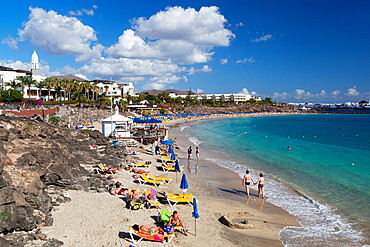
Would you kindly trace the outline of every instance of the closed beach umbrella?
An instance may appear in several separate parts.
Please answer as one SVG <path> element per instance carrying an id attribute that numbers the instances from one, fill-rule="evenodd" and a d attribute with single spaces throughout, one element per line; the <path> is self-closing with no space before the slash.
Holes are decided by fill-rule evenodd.
<path id="1" fill-rule="evenodd" d="M 168 152 L 168 153 L 172 153 L 170 154 L 174 153 L 171 145 L 169 145 Z"/>
<path id="2" fill-rule="evenodd" d="M 185 174 L 185 173 L 183 173 L 182 179 L 180 185 L 180 189 L 184 190 L 183 191 L 184 194 L 187 190 L 188 188 L 188 186 L 187 180 Z"/>
<path id="3" fill-rule="evenodd" d="M 192 217 L 196 218 L 195 219 L 195 237 L 196 235 L 196 219 L 200 217 L 199 216 L 197 208 L 197 202 L 195 197 L 193 197 L 193 209 L 194 211 L 192 213 Z"/>
<path id="4" fill-rule="evenodd" d="M 181 170 L 180 168 L 178 158 L 175 163 L 175 167 L 176 177 L 176 184 L 177 182 L 177 174 L 182 171 Z"/>
<path id="5" fill-rule="evenodd" d="M 171 160 L 174 161 L 176 160 L 176 157 L 173 151 L 171 155 Z"/>

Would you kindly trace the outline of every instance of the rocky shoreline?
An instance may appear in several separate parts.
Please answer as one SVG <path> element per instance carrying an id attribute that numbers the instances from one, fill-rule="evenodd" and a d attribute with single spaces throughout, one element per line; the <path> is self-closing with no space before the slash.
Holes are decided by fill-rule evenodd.
<path id="1" fill-rule="evenodd" d="M 105 186 L 109 184 L 111 178 L 102 178 L 91 171 L 93 167 L 100 163 L 104 163 L 114 168 L 120 168 L 129 157 L 124 147 L 111 145 L 111 141 L 98 131 L 78 131 L 71 129 L 65 129 L 49 123 L 21 117 L 10 117 L 0 116 L 0 233 L 0 246 L 24 246 L 28 242 L 38 239 L 43 239 L 41 246 L 62 246 L 62 242 L 55 239 L 49 239 L 38 229 L 43 226 L 51 225 L 53 221 L 51 214 L 53 206 L 68 201 L 68 196 L 64 194 L 64 190 L 78 190 L 104 192 Z M 88 147 L 92 144 L 97 147 L 94 151 Z"/>

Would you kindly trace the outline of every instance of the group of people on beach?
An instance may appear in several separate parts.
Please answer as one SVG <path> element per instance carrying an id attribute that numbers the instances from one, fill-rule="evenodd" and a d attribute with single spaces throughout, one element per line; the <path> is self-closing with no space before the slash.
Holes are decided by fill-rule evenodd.
<path id="1" fill-rule="evenodd" d="M 254 185 L 258 184 L 258 196 L 259 198 L 262 193 L 262 198 L 264 198 L 264 178 L 262 173 L 259 174 L 259 176 L 260 176 L 256 182 L 254 182 L 254 181 L 250 174 L 249 175 L 249 170 L 246 170 L 246 174 L 243 176 L 242 185 L 244 185 L 246 189 L 246 192 L 247 198 L 250 198 L 249 188 L 251 184 L 251 181 Z"/>
<path id="2" fill-rule="evenodd" d="M 187 151 L 188 155 L 188 160 L 191 160 L 192 152 L 192 148 L 190 145 Z M 199 147 L 196 147 L 196 154 L 197 160 L 199 160 L 200 154 Z"/>

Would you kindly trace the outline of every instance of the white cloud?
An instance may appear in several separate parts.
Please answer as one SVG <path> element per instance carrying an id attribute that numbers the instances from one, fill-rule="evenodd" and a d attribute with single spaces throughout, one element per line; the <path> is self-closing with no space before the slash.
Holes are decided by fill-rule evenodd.
<path id="1" fill-rule="evenodd" d="M 20 50 L 22 49 L 18 47 L 18 45 L 19 39 L 17 38 L 15 39 L 9 35 L 8 37 L 2 40 L 1 44 L 5 44 L 9 47 L 14 50 Z"/>
<path id="2" fill-rule="evenodd" d="M 209 7 L 202 7 L 198 12 L 193 8 L 186 9 L 176 6 L 178 7 L 168 7 L 165 11 L 161 11 L 147 19 L 143 17 L 133 20 L 132 23 L 139 36 L 151 39 L 178 40 L 187 41 L 194 44 L 205 46 L 230 46 L 230 40 L 236 36 L 229 30 L 223 26 L 227 22 L 223 15 L 220 14 L 218 7 L 213 6 Z"/>
<path id="3" fill-rule="evenodd" d="M 355 85 L 353 88 L 349 88 L 347 91 L 346 95 L 348 96 L 352 96 L 350 97 L 355 96 L 359 96 L 360 92 L 358 91 L 357 90 Z"/>
<path id="4" fill-rule="evenodd" d="M 82 16 L 83 15 L 82 11 L 78 10 L 74 11 L 70 11 L 69 12 L 68 11 L 69 15 L 74 16 Z"/>
<path id="5" fill-rule="evenodd" d="M 97 40 L 95 30 L 89 26 L 82 24 L 77 18 L 73 17 L 62 16 L 51 10 L 47 12 L 40 8 L 34 8 L 30 7 L 30 11 L 29 20 L 25 23 L 23 28 L 18 31 L 21 41 L 29 40 L 37 50 L 45 49 L 48 53 L 56 55 L 63 55 L 72 54 L 76 55 L 85 54 L 91 52 L 90 43 Z"/>
<path id="6" fill-rule="evenodd" d="M 185 72 L 189 73 L 188 74 L 188 75 L 192 75 L 198 72 L 199 74 L 199 72 L 203 72 L 207 73 L 212 71 L 212 68 L 207 65 L 204 65 L 203 67 L 199 69 L 195 69 L 194 67 L 190 67 L 190 68 L 185 70 Z"/>
<path id="7" fill-rule="evenodd" d="M 235 25 L 237 26 L 234 27 L 243 27 L 245 25 L 241 22 Z"/>
<path id="8" fill-rule="evenodd" d="M 93 9 L 88 9 L 84 8 L 80 10 L 73 11 L 69 11 L 69 15 L 74 16 L 81 16 L 85 13 L 86 15 L 93 16 L 95 14 L 94 9 L 97 9 L 97 5 L 93 5 L 92 8 Z"/>
<path id="9" fill-rule="evenodd" d="M 204 91 L 204 90 L 199 88 L 196 90 L 196 93 L 200 94 L 205 92 Z"/>
<path id="10" fill-rule="evenodd" d="M 295 96 L 293 96 L 297 99 L 302 99 L 307 98 L 312 96 L 313 95 L 309 92 L 302 89 L 296 89 L 295 92 Z"/>
<path id="11" fill-rule="evenodd" d="M 250 58 L 245 58 L 242 60 L 238 60 L 236 61 L 237 65 L 239 63 L 245 63 L 243 64 L 250 63 L 255 63 L 255 61 L 253 57 L 248 57 Z"/>
<path id="12" fill-rule="evenodd" d="M 322 97 L 325 97 L 327 94 L 325 90 L 321 90 L 321 91 L 318 95 Z"/>
<path id="13" fill-rule="evenodd" d="M 340 93 L 340 90 L 333 90 L 335 91 L 331 92 L 331 94 L 333 97 L 337 97 Z"/>
<path id="14" fill-rule="evenodd" d="M 45 50 L 48 54 L 61 55 L 74 55 L 77 62 L 85 63 L 79 68 L 67 66 L 52 73 L 60 74 L 69 73 L 85 75 L 93 79 L 105 79 L 111 77 L 115 80 L 141 82 L 144 88 L 162 88 L 166 85 L 188 80 L 184 73 L 193 74 L 199 72 L 211 72 L 212 68 L 208 64 L 198 68 L 189 65 L 201 63 L 206 63 L 211 60 L 214 53 L 213 49 L 217 46 L 229 46 L 231 39 L 236 36 L 229 30 L 225 28 L 226 20 L 219 12 L 218 7 L 203 7 L 198 11 L 192 8 L 184 9 L 180 7 L 168 7 L 165 11 L 161 11 L 148 18 L 140 18 L 132 21 L 132 29 L 125 29 L 115 44 L 105 47 L 97 41 L 96 33 L 92 27 L 85 25 L 75 17 L 61 15 L 52 10 L 48 11 L 38 8 L 30 8 L 29 18 L 18 32 L 20 41 L 29 40 L 36 50 Z M 83 14 L 94 14 L 85 8 L 72 13 L 79 15 L 79 11 Z M 91 10 L 98 9 L 94 4 Z"/>
<path id="15" fill-rule="evenodd" d="M 220 64 L 227 64 L 228 63 L 228 59 L 227 58 L 223 58 L 221 59 L 220 60 Z"/>
<path id="16" fill-rule="evenodd" d="M 168 74 L 156 77 L 152 77 L 147 84 L 143 86 L 143 89 L 150 89 L 152 88 L 157 89 L 161 89 L 165 88 L 167 84 L 172 84 L 177 82 L 183 78 L 177 76 L 170 73 Z"/>
<path id="17" fill-rule="evenodd" d="M 282 93 L 274 92 L 272 98 L 276 100 L 284 100 L 291 97 L 291 95 L 289 93 L 283 92 Z"/>
<path id="18" fill-rule="evenodd" d="M 272 35 L 271 34 L 267 34 L 267 35 L 262 36 L 259 38 L 252 39 L 251 42 L 258 42 L 267 41 L 271 39 L 272 39 Z"/>
<path id="19" fill-rule="evenodd" d="M 31 71 L 31 62 L 27 62 L 8 60 L 0 60 L 0 65 L 11 68 L 24 70 Z M 50 72 L 50 67 L 46 61 L 42 60 L 40 62 L 40 73 L 43 75 L 48 76 L 53 75 L 53 72 Z"/>
<path id="20" fill-rule="evenodd" d="M 245 88 L 244 87 L 240 93 L 239 91 L 240 94 L 251 95 L 247 89 Z"/>
<path id="21" fill-rule="evenodd" d="M 207 65 L 205 65 L 199 70 L 202 72 L 206 72 L 207 73 L 212 71 L 212 68 Z"/>
<path id="22" fill-rule="evenodd" d="M 257 94 L 255 91 L 250 92 L 251 95 L 254 96 Z"/>

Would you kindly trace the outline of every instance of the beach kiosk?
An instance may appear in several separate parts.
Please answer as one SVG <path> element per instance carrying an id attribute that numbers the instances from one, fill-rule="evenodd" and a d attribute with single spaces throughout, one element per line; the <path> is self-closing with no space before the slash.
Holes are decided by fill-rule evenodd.
<path id="1" fill-rule="evenodd" d="M 101 119 L 102 125 L 102 131 L 105 136 L 113 136 L 124 138 L 130 137 L 130 131 L 132 127 L 133 121 L 133 120 L 129 118 L 119 114 L 118 106 L 117 108 L 116 106 L 115 113 L 115 114 L 109 117 L 102 120 Z"/>

